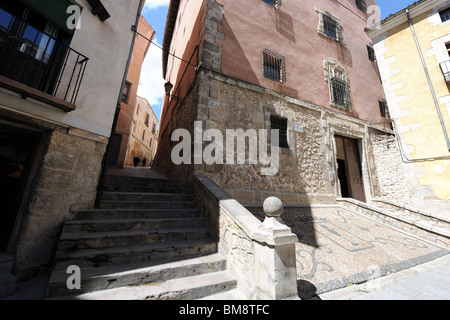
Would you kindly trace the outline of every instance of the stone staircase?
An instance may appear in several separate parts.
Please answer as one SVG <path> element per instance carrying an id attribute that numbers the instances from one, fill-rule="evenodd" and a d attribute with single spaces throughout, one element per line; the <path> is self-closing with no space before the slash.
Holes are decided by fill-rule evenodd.
<path id="1" fill-rule="evenodd" d="M 417 209 L 410 206 L 398 204 L 384 199 L 372 199 L 372 204 L 363 203 L 354 199 L 344 198 L 338 199 L 338 203 L 350 209 L 384 223 L 409 233 L 447 248 L 450 248 L 450 218 L 445 215 L 429 213 Z"/>
<path id="2" fill-rule="evenodd" d="M 55 265 L 48 287 L 47 299 L 132 300 L 159 299 L 200 299 L 236 289 L 237 281 L 226 271 L 226 260 L 217 253 L 217 243 L 211 239 L 211 235 L 191 194 L 185 192 L 176 181 L 164 179 L 155 179 L 114 176 L 107 176 L 104 195 L 99 209 L 79 212 L 74 220 L 65 223 L 55 258 Z M 72 275 L 67 272 L 67 268 L 74 265 L 79 266 L 81 275 L 81 289 L 70 290 L 65 282 Z"/>

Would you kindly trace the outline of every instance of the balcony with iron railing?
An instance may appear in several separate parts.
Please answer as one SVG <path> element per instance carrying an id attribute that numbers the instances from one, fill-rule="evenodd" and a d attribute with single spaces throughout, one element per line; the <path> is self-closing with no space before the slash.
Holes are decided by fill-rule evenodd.
<path id="1" fill-rule="evenodd" d="M 447 60 L 447 61 L 440 63 L 440 67 L 443 75 L 446 82 L 446 83 L 450 83 L 450 60 Z"/>
<path id="2" fill-rule="evenodd" d="M 89 59 L 84 55 L 71 48 L 66 41 L 57 39 L 48 34 L 42 32 L 15 16 L 8 16 L 9 21 L 3 19 L 0 28 L 0 86 L 18 93 L 24 98 L 31 98 L 57 107 L 67 112 L 74 110 Z"/>

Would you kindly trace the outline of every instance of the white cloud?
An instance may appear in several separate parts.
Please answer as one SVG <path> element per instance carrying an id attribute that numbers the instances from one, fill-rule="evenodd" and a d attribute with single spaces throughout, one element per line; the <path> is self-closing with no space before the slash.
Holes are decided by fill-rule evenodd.
<path id="1" fill-rule="evenodd" d="M 161 49 L 151 43 L 143 64 L 141 72 L 140 83 L 138 90 L 138 95 L 144 98 L 146 98 L 152 107 L 157 117 L 159 117 L 161 112 L 161 105 L 165 95 L 164 90 L 164 84 L 165 82 L 162 75 L 162 53 Z M 154 42 L 158 43 L 155 37 Z"/>
<path id="2" fill-rule="evenodd" d="M 156 9 L 160 7 L 167 6 L 169 6 L 170 0 L 147 0 L 144 7 L 144 10 L 151 10 Z"/>

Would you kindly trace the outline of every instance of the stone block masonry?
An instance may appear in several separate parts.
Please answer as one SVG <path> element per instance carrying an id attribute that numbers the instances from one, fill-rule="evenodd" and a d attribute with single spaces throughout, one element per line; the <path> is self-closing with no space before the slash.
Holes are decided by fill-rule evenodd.
<path id="1" fill-rule="evenodd" d="M 43 152 L 38 155 L 36 172 L 32 184 L 31 193 L 23 206 L 23 217 L 20 221 L 14 243 L 16 250 L 16 260 L 14 273 L 20 278 L 27 278 L 45 273 L 54 256 L 55 248 L 63 223 L 72 217 L 74 213 L 80 210 L 93 207 L 95 200 L 102 160 L 107 144 L 107 138 L 95 135 L 76 129 L 56 129 L 44 135 L 41 143 Z"/>
<path id="2" fill-rule="evenodd" d="M 260 175 L 262 164 L 228 165 L 197 165 L 194 172 L 204 172 L 235 199 L 242 203 L 260 203 L 270 196 L 276 196 L 286 203 L 333 203 L 340 194 L 340 188 L 337 171 L 336 148 L 334 138 L 336 134 L 359 140 L 364 184 L 367 199 L 378 197 L 401 201 L 408 198 L 410 193 L 403 170 L 399 151 L 392 131 L 361 120 L 331 111 L 325 108 L 220 74 L 210 70 L 202 69 L 197 78 L 198 88 L 197 121 L 202 121 L 207 129 L 212 128 L 221 130 L 224 136 L 227 129 L 257 130 L 262 129 L 271 129 L 271 115 L 288 119 L 287 136 L 289 148 L 280 148 L 280 171 L 274 176 L 264 176 Z M 246 148 L 247 161 L 249 148 L 247 143 Z"/>

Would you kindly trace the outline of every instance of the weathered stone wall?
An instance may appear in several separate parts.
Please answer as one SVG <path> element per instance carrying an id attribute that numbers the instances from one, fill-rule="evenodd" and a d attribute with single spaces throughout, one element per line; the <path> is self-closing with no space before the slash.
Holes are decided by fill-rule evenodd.
<path id="1" fill-rule="evenodd" d="M 411 203 L 412 190 L 410 185 L 408 185 L 407 178 L 405 171 L 406 164 L 402 162 L 397 142 L 395 136 L 389 134 L 383 135 L 371 130 L 370 135 L 371 146 L 373 153 L 374 161 L 376 169 L 376 173 L 378 189 L 377 196 L 381 198 L 385 198 L 397 202 L 404 204 L 408 204 Z"/>
<path id="2" fill-rule="evenodd" d="M 181 101 L 179 101 L 173 110 L 171 115 L 166 115 L 170 120 L 169 124 L 165 127 L 161 128 L 162 132 L 159 139 L 157 151 L 152 169 L 165 176 L 171 178 L 187 183 L 191 180 L 191 173 L 194 167 L 190 164 L 185 164 L 175 165 L 171 159 L 172 149 L 180 142 L 172 142 L 171 139 L 173 132 L 178 129 L 184 129 L 188 130 L 192 138 L 192 146 L 194 142 L 194 121 L 197 110 L 197 106 L 198 98 L 197 94 L 198 90 L 197 82 L 194 82 L 186 97 Z"/>
<path id="3" fill-rule="evenodd" d="M 279 173 L 273 176 L 265 176 L 261 174 L 262 164 L 250 165 L 248 159 L 249 146 L 247 141 L 246 150 L 246 165 L 225 163 L 221 165 L 209 165 L 205 164 L 201 167 L 197 166 L 196 170 L 201 170 L 207 172 L 209 176 L 235 198 L 244 203 L 260 203 L 269 196 L 276 196 L 287 202 L 297 202 L 308 201 L 310 196 L 322 195 L 327 196 L 333 193 L 333 183 L 330 179 L 330 159 L 327 155 L 329 145 L 325 144 L 326 134 L 326 128 L 321 120 L 321 111 L 305 108 L 273 92 L 223 76 L 206 71 L 204 76 L 200 77 L 199 100 L 197 119 L 205 123 L 204 130 L 213 129 L 220 129 L 224 138 L 224 146 L 226 150 L 226 129 L 236 130 L 241 129 L 245 132 L 250 129 L 255 130 L 265 129 L 270 130 L 270 115 L 277 115 L 288 119 L 289 143 L 290 149 L 280 149 L 280 168 Z M 295 122 L 303 125 L 304 131 L 299 133 L 292 128 Z"/>
<path id="4" fill-rule="evenodd" d="M 29 197 L 29 203 L 25 205 L 22 222 L 14 245 L 17 249 L 16 254 L 15 275 L 25 278 L 45 272 L 52 260 L 54 255 L 63 223 L 67 220 L 72 218 L 74 213 L 83 209 L 92 208 L 95 202 L 97 185 L 103 157 L 108 139 L 76 129 L 62 130 L 57 129 L 46 135 L 41 159 L 37 159 L 39 168 L 32 183 L 32 193 Z"/>
<path id="5" fill-rule="evenodd" d="M 275 176 L 265 176 L 261 174 L 262 164 L 250 165 L 248 161 L 248 142 L 246 146 L 246 164 L 242 165 L 227 163 L 224 155 L 224 164 L 200 165 L 195 166 L 195 172 L 204 172 L 234 198 L 243 203 L 262 203 L 268 196 L 276 196 L 286 203 L 333 203 L 340 192 L 337 174 L 336 150 L 334 136 L 341 135 L 359 140 L 364 186 L 367 200 L 373 197 L 388 197 L 392 199 L 403 199 L 410 194 L 402 164 L 391 130 L 351 117 L 334 112 L 327 109 L 222 75 L 210 70 L 202 70 L 199 76 L 198 105 L 197 120 L 202 121 L 204 130 L 219 129 L 224 137 L 224 149 L 226 150 L 226 130 L 271 129 L 270 116 L 275 115 L 288 119 L 288 137 L 289 149 L 284 148 L 280 149 L 280 170 Z M 303 129 L 297 130 L 295 124 L 300 124 Z M 385 145 L 388 139 L 390 148 Z M 204 148 L 210 143 L 205 141 Z"/>

